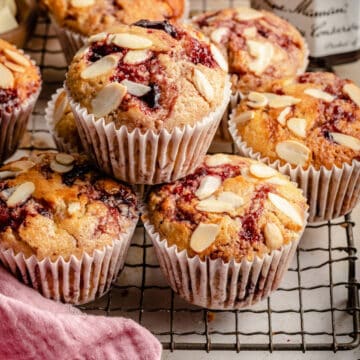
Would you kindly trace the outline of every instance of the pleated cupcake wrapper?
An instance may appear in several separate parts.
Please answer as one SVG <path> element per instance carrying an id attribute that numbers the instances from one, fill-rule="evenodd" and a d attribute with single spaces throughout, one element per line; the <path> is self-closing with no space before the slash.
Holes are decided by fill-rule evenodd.
<path id="1" fill-rule="evenodd" d="M 214 111 L 193 126 L 176 127 L 170 134 L 167 130 L 161 130 L 158 134 L 151 130 L 142 133 L 138 128 L 129 132 L 126 126 L 122 126 L 117 130 L 113 122 L 105 124 L 104 117 L 96 120 L 93 114 L 89 114 L 87 110 L 72 100 L 69 93 L 70 104 L 73 110 L 80 136 L 83 142 L 83 146 L 87 153 L 92 155 L 99 168 L 118 179 L 134 184 L 146 184 L 150 185 L 174 181 L 191 173 L 200 165 L 210 145 L 229 100 L 230 94 L 230 82 L 227 80 L 221 105 Z"/>
<path id="2" fill-rule="evenodd" d="M 54 116 L 55 104 L 59 96 L 64 89 L 60 87 L 52 96 L 47 105 L 45 112 L 45 118 L 47 126 L 52 136 L 59 151 L 67 153 L 78 153 L 82 152 L 81 144 L 78 144 L 78 146 L 75 146 L 63 138 L 56 132 L 55 127 L 56 125 L 54 121 Z"/>
<path id="3" fill-rule="evenodd" d="M 133 226 L 129 228 L 128 232 L 120 235 L 119 239 L 115 240 L 112 246 L 107 246 L 102 250 L 95 250 L 92 256 L 85 253 L 80 260 L 73 255 L 68 261 L 61 257 L 54 262 L 47 258 L 40 261 L 33 255 L 27 259 L 23 253 L 15 254 L 12 249 L 5 250 L 0 248 L 0 260 L 7 269 L 20 280 L 40 292 L 44 297 L 58 301 L 74 304 L 82 304 L 90 302 L 103 295 L 109 290 L 113 280 L 115 280 L 119 272 L 124 266 L 125 260 L 134 230 L 136 226 L 135 220 Z"/>
<path id="4" fill-rule="evenodd" d="M 195 305 L 211 309 L 240 309 L 254 304 L 268 297 L 270 293 L 277 289 L 294 255 L 301 236 L 278 250 L 273 251 L 262 258 L 256 257 L 252 262 L 245 259 L 240 262 L 231 261 L 225 264 L 222 259 L 213 260 L 209 258 L 202 260 L 197 256 L 190 258 L 185 250 L 178 252 L 176 245 L 168 246 L 167 241 L 162 239 L 147 219 L 144 224 L 146 230 L 152 241 L 162 271 L 172 289 L 188 302 Z M 147 215 L 145 210 L 145 220 Z"/>
<path id="5" fill-rule="evenodd" d="M 235 113 L 235 109 L 230 118 L 229 125 L 230 133 L 239 151 L 240 155 L 254 159 L 265 163 L 285 175 L 289 176 L 290 180 L 297 183 L 308 201 L 309 207 L 309 222 L 311 223 L 330 220 L 344 215 L 350 212 L 356 205 L 360 199 L 360 162 L 355 160 L 350 164 L 345 163 L 340 169 L 334 165 L 332 169 L 328 169 L 323 166 L 318 170 L 311 166 L 307 169 L 304 169 L 300 166 L 293 167 L 289 164 L 282 165 L 278 159 L 272 163 L 268 157 L 262 157 L 260 153 L 254 152 L 252 148 L 248 147 L 246 142 L 243 141 L 237 131 L 236 124 L 233 119 Z"/>
<path id="6" fill-rule="evenodd" d="M 53 25 L 63 51 L 67 64 L 69 65 L 77 51 L 86 43 L 87 37 L 73 31 L 64 27 L 59 26 L 56 20 L 51 16 L 50 17 Z M 185 0 L 184 14 L 181 19 L 181 22 L 188 18 L 190 10 L 190 4 L 189 0 Z"/>
<path id="7" fill-rule="evenodd" d="M 16 150 L 25 132 L 30 116 L 41 91 L 41 83 L 38 90 L 34 93 L 19 106 L 15 108 L 10 112 L 6 111 L 3 108 L 0 112 L 0 163 L 12 155 Z M 19 50 L 25 58 L 26 57 L 32 65 L 36 66 L 35 62 L 26 54 L 21 50 Z"/>

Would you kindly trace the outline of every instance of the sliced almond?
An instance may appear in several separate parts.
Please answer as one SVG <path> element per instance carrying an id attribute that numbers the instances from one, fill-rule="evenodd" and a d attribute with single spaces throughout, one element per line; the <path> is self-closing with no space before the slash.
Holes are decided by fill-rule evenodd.
<path id="1" fill-rule="evenodd" d="M 150 39 L 137 35 L 126 33 L 118 33 L 120 34 L 115 34 L 112 40 L 113 43 L 118 46 L 123 48 L 134 49 L 134 50 L 141 49 L 146 49 L 151 47 L 153 43 Z"/>
<path id="2" fill-rule="evenodd" d="M 73 165 L 63 165 L 59 163 L 55 160 L 52 160 L 50 163 L 50 168 L 55 172 L 61 174 L 69 172 L 73 169 Z"/>
<path id="3" fill-rule="evenodd" d="M 214 44 L 211 44 L 210 47 L 211 52 L 215 60 L 221 69 L 226 72 L 229 70 L 228 63 L 221 52 L 220 51 Z"/>
<path id="4" fill-rule="evenodd" d="M 234 116 L 233 120 L 237 125 L 241 125 L 253 119 L 255 115 L 255 112 L 253 111 L 246 111 Z"/>
<path id="5" fill-rule="evenodd" d="M 294 118 L 290 118 L 287 122 L 287 128 L 297 136 L 304 138 L 306 137 L 306 128 L 307 124 L 306 119 L 293 117 Z"/>
<path id="6" fill-rule="evenodd" d="M 28 200 L 35 190 L 35 187 L 34 183 L 30 182 L 25 182 L 17 187 L 16 189 L 8 199 L 6 203 L 8 207 L 14 207 L 18 205 L 22 204 Z"/>
<path id="7" fill-rule="evenodd" d="M 108 55 L 95 62 L 81 72 L 81 78 L 84 79 L 91 79 L 108 73 L 116 67 L 118 62 L 118 58 L 116 56 L 112 55 Z"/>
<path id="8" fill-rule="evenodd" d="M 257 92 L 250 92 L 247 99 L 251 101 L 247 101 L 247 105 L 253 108 L 259 108 L 264 107 L 268 104 L 268 100 L 266 96 L 264 94 Z"/>
<path id="9" fill-rule="evenodd" d="M 308 160 L 310 155 L 310 151 L 308 147 L 301 143 L 293 140 L 287 140 L 277 144 L 275 149 L 278 156 L 282 159 L 286 161 L 291 164 L 297 165 L 301 165 L 301 166 L 306 164 Z"/>
<path id="10" fill-rule="evenodd" d="M 230 157 L 224 154 L 213 154 L 215 155 L 207 156 L 207 157 L 205 162 L 207 166 L 212 167 L 220 166 L 223 165 L 228 164 L 231 162 Z"/>
<path id="11" fill-rule="evenodd" d="M 90 43 L 103 41 L 107 38 L 107 33 L 103 32 L 90 36 L 88 39 L 88 43 L 89 41 Z"/>
<path id="12" fill-rule="evenodd" d="M 252 175 L 258 178 L 267 178 L 272 177 L 277 175 L 277 171 L 270 167 L 263 164 L 251 164 L 249 170 Z"/>
<path id="13" fill-rule="evenodd" d="M 268 99 L 269 103 L 269 107 L 274 108 L 279 108 L 293 105 L 298 103 L 302 100 L 292 96 L 286 95 L 279 95 L 271 93 L 264 93 L 264 94 Z"/>
<path id="14" fill-rule="evenodd" d="M 25 72 L 25 68 L 12 62 L 8 61 L 4 61 L 4 65 L 9 69 L 15 72 L 23 73 Z"/>
<path id="15" fill-rule="evenodd" d="M 85 45 L 79 49 L 74 56 L 74 59 L 78 59 L 79 58 L 86 53 L 89 49 L 90 48 L 86 45 Z"/>
<path id="16" fill-rule="evenodd" d="M 348 95 L 353 102 L 359 107 L 360 107 L 360 88 L 354 84 L 352 83 L 346 83 L 343 88 L 343 92 Z"/>
<path id="17" fill-rule="evenodd" d="M 94 117 L 100 117 L 104 116 L 108 114 L 119 107 L 127 91 L 126 87 L 118 83 L 110 83 L 102 89 L 92 101 L 91 103 L 93 111 Z"/>
<path id="18" fill-rule="evenodd" d="M 272 177 L 268 179 L 265 180 L 265 182 L 270 184 L 282 186 L 290 184 L 289 183 L 289 181 L 283 178 L 279 177 L 275 176 L 277 177 Z"/>
<path id="19" fill-rule="evenodd" d="M 143 84 L 137 83 L 126 79 L 122 81 L 121 80 L 121 84 L 127 88 L 127 92 L 132 95 L 139 97 L 141 97 L 151 91 L 151 87 L 148 86 Z"/>
<path id="20" fill-rule="evenodd" d="M 207 199 L 202 200 L 196 205 L 196 209 L 200 211 L 218 213 L 226 212 L 230 212 L 234 209 L 233 205 L 227 202 L 221 201 L 214 198 L 209 198 Z"/>
<path id="21" fill-rule="evenodd" d="M 218 234 L 220 230 L 220 226 L 216 224 L 212 224 L 200 223 L 194 231 L 191 237 L 190 242 L 190 246 L 194 252 L 200 253 L 208 248 L 215 241 Z"/>
<path id="22" fill-rule="evenodd" d="M 280 229 L 276 224 L 272 223 L 267 223 L 264 228 L 264 235 L 266 244 L 268 248 L 272 250 L 279 249 L 283 244 L 283 237 L 282 233 Z"/>
<path id="23" fill-rule="evenodd" d="M 221 192 L 217 197 L 217 200 L 230 204 L 233 208 L 234 209 L 235 209 L 242 206 L 244 204 L 244 200 L 242 197 L 235 193 L 230 191 L 223 191 L 225 192 Z"/>
<path id="24" fill-rule="evenodd" d="M 272 43 L 265 43 L 253 40 L 247 40 L 247 44 L 250 55 L 256 59 L 251 61 L 250 61 L 248 65 L 250 70 L 254 72 L 257 75 L 261 75 L 271 62 L 274 53 L 274 49 Z"/>
<path id="25" fill-rule="evenodd" d="M 6 89 L 11 88 L 14 86 L 14 78 L 12 72 L 6 67 L 2 64 L 0 62 L 0 88 Z"/>
<path id="26" fill-rule="evenodd" d="M 268 195 L 269 199 L 274 206 L 281 212 L 289 218 L 295 223 L 298 225 L 302 226 L 303 225 L 303 221 L 302 217 L 299 212 L 289 201 L 282 197 L 278 195 L 273 193 L 269 193 Z"/>
<path id="27" fill-rule="evenodd" d="M 72 6 L 77 8 L 91 6 L 95 4 L 95 0 L 70 0 L 70 2 Z"/>
<path id="28" fill-rule="evenodd" d="M 340 133 L 335 133 L 331 132 L 330 134 L 336 143 L 349 148 L 357 152 L 360 151 L 360 140 L 354 137 Z"/>
<path id="29" fill-rule="evenodd" d="M 225 27 L 221 27 L 216 29 L 210 34 L 210 36 L 211 40 L 216 43 L 220 44 L 223 38 L 224 37 L 228 35 L 229 29 Z"/>
<path id="30" fill-rule="evenodd" d="M 287 117 L 291 111 L 291 107 L 287 107 L 281 111 L 277 118 L 277 120 L 281 125 L 285 126 L 286 124 L 286 119 Z"/>
<path id="31" fill-rule="evenodd" d="M 79 211 L 80 211 L 81 207 L 81 206 L 80 202 L 72 202 L 68 204 L 68 206 L 67 211 L 69 215 L 72 215 Z"/>
<path id="32" fill-rule="evenodd" d="M 55 159 L 59 164 L 64 165 L 70 165 L 74 163 L 75 159 L 72 155 L 64 153 L 58 153 L 55 158 Z"/>
<path id="33" fill-rule="evenodd" d="M 199 188 L 195 191 L 195 195 L 201 200 L 207 198 L 213 194 L 213 193 L 219 189 L 222 183 L 221 178 L 217 176 L 212 176 L 208 175 L 210 176 L 206 176 L 201 180 Z"/>
<path id="34" fill-rule="evenodd" d="M 16 174 L 18 173 L 11 171 L 0 171 L 0 180 L 3 180 L 16 177 Z"/>
<path id="35" fill-rule="evenodd" d="M 0 20 L 1 18 L 0 25 L 0 34 L 2 34 L 12 30 L 16 29 L 19 25 L 15 17 L 11 12 L 9 8 L 10 7 L 4 6 L 6 7 L 0 8 Z"/>
<path id="36" fill-rule="evenodd" d="M 24 56 L 15 51 L 9 49 L 5 49 L 4 52 L 7 58 L 12 61 L 24 67 L 28 67 L 30 64 L 29 60 Z"/>
<path id="37" fill-rule="evenodd" d="M 317 88 L 309 88 L 305 90 L 304 93 L 315 98 L 320 99 L 326 102 L 332 102 L 335 98 L 334 96 Z"/>
<path id="38" fill-rule="evenodd" d="M 263 14 L 260 12 L 254 9 L 246 7 L 237 7 L 236 10 L 236 14 L 235 18 L 240 21 L 244 21 L 256 19 L 263 17 Z"/>
<path id="39" fill-rule="evenodd" d="M 210 102 L 213 100 L 214 96 L 214 90 L 212 86 L 203 73 L 197 69 L 194 69 L 193 76 L 193 78 L 194 84 L 199 93 L 206 99 L 206 101 Z"/>
<path id="40" fill-rule="evenodd" d="M 62 92 L 61 92 L 56 100 L 54 109 L 53 118 L 55 124 L 56 124 L 61 120 L 64 115 L 69 103 L 65 91 L 64 91 Z"/>
<path id="41" fill-rule="evenodd" d="M 139 64 L 144 62 L 150 58 L 151 54 L 152 53 L 147 50 L 129 50 L 123 59 L 123 62 L 126 64 Z"/>
<path id="42" fill-rule="evenodd" d="M 10 164 L 10 168 L 11 170 L 25 172 L 32 168 L 36 165 L 33 161 L 29 160 L 19 160 Z"/>
<path id="43" fill-rule="evenodd" d="M 254 26 L 250 27 L 248 27 L 244 29 L 243 34 L 244 36 L 248 38 L 252 38 L 256 36 L 257 32 L 257 28 Z"/>

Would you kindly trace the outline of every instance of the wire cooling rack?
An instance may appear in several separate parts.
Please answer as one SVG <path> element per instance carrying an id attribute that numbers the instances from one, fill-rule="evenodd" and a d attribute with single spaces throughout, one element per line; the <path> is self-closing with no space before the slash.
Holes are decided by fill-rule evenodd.
<path id="1" fill-rule="evenodd" d="M 113 287 L 106 296 L 88 305 L 80 308 L 88 313 L 112 316 L 123 316 L 134 319 L 154 333 L 161 341 L 165 349 L 178 350 L 231 350 L 239 352 L 245 350 L 295 350 L 304 352 L 308 350 L 326 350 L 335 351 L 355 349 L 360 343 L 359 300 L 358 289 L 359 285 L 355 270 L 357 258 L 353 232 L 354 225 L 349 214 L 345 218 L 312 226 L 308 226 L 294 260 L 279 289 L 269 299 L 249 308 L 237 311 L 211 311 L 192 306 L 180 299 L 168 286 L 162 276 L 152 245 L 146 235 L 142 225 L 138 225 L 125 266 Z M 28 130 L 15 157 L 19 157 L 30 151 L 54 150 L 55 146 L 44 121 L 44 108 L 51 95 L 63 82 L 66 69 L 65 62 L 56 36 L 47 19 L 42 17 L 39 21 L 34 35 L 28 44 L 26 50 L 39 64 L 43 77 L 43 90 L 29 125 Z M 215 6 L 226 6 L 225 1 L 221 4 L 217 1 L 194 1 L 191 5 L 199 11 Z M 234 148 L 229 143 L 214 143 L 212 151 L 234 152 Z M 230 1 L 228 5 L 237 5 L 238 1 Z"/>

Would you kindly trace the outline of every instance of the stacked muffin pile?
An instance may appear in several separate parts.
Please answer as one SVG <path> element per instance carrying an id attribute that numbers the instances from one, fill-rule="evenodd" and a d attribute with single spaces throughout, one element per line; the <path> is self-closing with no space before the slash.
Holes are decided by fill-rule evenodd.
<path id="1" fill-rule="evenodd" d="M 360 89 L 350 81 L 325 73 L 303 73 L 307 63 L 307 46 L 297 30 L 288 23 L 272 14 L 247 8 L 229 9 L 200 15 L 187 25 L 176 23 L 186 12 L 186 1 L 154 1 L 150 10 L 145 5 L 149 2 L 118 0 L 110 4 L 99 1 L 46 1 L 70 64 L 63 88 L 54 94 L 46 110 L 46 118 L 61 154 L 42 154 L 10 163 L 0 169 L 0 260 L 15 274 L 50 298 L 73 303 L 87 303 L 107 291 L 123 265 L 129 243 L 141 209 L 145 227 L 153 243 L 162 270 L 172 288 L 188 301 L 199 306 L 219 309 L 249 306 L 265 298 L 277 288 L 289 265 L 306 225 L 310 210 L 310 221 L 328 220 L 351 211 L 359 199 L 360 113 Z M 229 130 L 243 157 L 223 154 L 205 155 L 220 123 Z M 152 185 L 139 207 L 132 189 L 120 181 L 133 185 Z M 79 152 L 90 156 L 87 161 Z"/>

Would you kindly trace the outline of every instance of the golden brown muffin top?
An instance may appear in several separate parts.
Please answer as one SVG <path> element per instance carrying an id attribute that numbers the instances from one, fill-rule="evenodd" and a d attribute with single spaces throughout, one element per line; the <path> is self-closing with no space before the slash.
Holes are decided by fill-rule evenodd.
<path id="1" fill-rule="evenodd" d="M 52 125 L 55 133 L 57 137 L 61 138 L 63 142 L 70 145 L 73 150 L 80 153 L 83 149 L 82 148 L 80 137 L 76 126 L 75 119 L 68 100 L 65 90 L 62 90 L 57 97 L 54 104 L 54 110 L 52 115 L 53 121 Z"/>
<path id="2" fill-rule="evenodd" d="M 39 260 L 49 257 L 53 261 L 62 256 L 66 261 L 73 255 L 79 258 L 85 253 L 92 255 L 95 249 L 101 250 L 107 245 L 112 245 L 114 240 L 118 239 L 120 234 L 125 234 L 137 219 L 136 206 L 136 196 L 127 186 L 105 177 L 93 169 L 84 157 L 68 155 L 61 153 L 42 153 L 42 154 L 10 163 L 0 168 L 0 245 L 2 249 L 13 249 L 15 253 L 23 252 L 27 258 L 34 254 Z"/>
<path id="3" fill-rule="evenodd" d="M 0 114 L 2 109 L 4 109 L 9 112 L 20 105 L 33 94 L 37 92 L 41 84 L 41 79 L 39 70 L 27 57 L 14 46 L 0 38 Z"/>
<path id="4" fill-rule="evenodd" d="M 257 161 L 232 155 L 217 154 L 206 156 L 204 163 L 192 174 L 173 183 L 159 186 L 150 193 L 148 201 L 148 212 L 149 220 L 162 239 L 166 239 L 169 246 L 176 245 L 179 251 L 186 249 L 190 257 L 197 255 L 203 260 L 208 256 L 212 259 L 220 258 L 227 262 L 233 260 L 240 261 L 245 258 L 251 260 L 256 256 L 261 257 L 298 238 L 305 225 L 306 200 L 299 189 L 284 176 L 273 169 Z"/>
<path id="5" fill-rule="evenodd" d="M 307 62 L 307 50 L 304 40 L 298 31 L 286 21 L 271 13 L 244 7 L 226 9 L 205 13 L 194 18 L 193 23 L 218 46 L 227 57 L 229 64 L 229 70 L 232 75 L 233 90 L 239 90 L 245 93 L 251 90 L 265 88 L 273 79 L 293 76 L 305 70 Z"/>
<path id="6" fill-rule="evenodd" d="M 120 24 L 125 24 L 129 25 L 142 19 L 158 21 L 165 20 L 178 20 L 185 15 L 185 0 L 116 0 L 112 1 L 108 0 L 42 0 L 42 1 L 60 26 L 68 28 L 84 36 L 89 36 L 104 31 L 108 30 L 109 27 Z"/>
<path id="7" fill-rule="evenodd" d="M 330 169 L 334 166 L 341 167 L 345 163 L 349 164 L 354 160 L 360 160 L 360 90 L 352 81 L 342 79 L 331 73 L 306 73 L 294 79 L 287 79 L 276 81 L 269 87 L 267 93 L 252 93 L 241 101 L 236 110 L 234 120 L 237 124 L 237 133 L 246 144 L 263 157 L 268 157 L 271 162 L 278 160 L 283 164 L 289 163 L 294 166 L 299 165 L 306 169 L 311 165 L 318 169 L 322 166 Z"/>
<path id="8" fill-rule="evenodd" d="M 223 59 L 216 47 L 209 45 L 201 34 L 191 29 L 165 22 L 155 22 L 143 21 L 137 26 L 118 26 L 116 33 L 101 33 L 89 38 L 89 44 L 76 55 L 70 66 L 66 82 L 71 97 L 96 118 L 104 117 L 106 123 L 113 122 L 118 130 L 124 124 L 129 130 L 138 129 L 144 131 L 150 129 L 157 131 L 164 129 L 171 131 L 174 127 L 193 125 L 217 109 L 224 101 L 224 92 L 228 82 L 226 72 L 221 69 Z"/>

